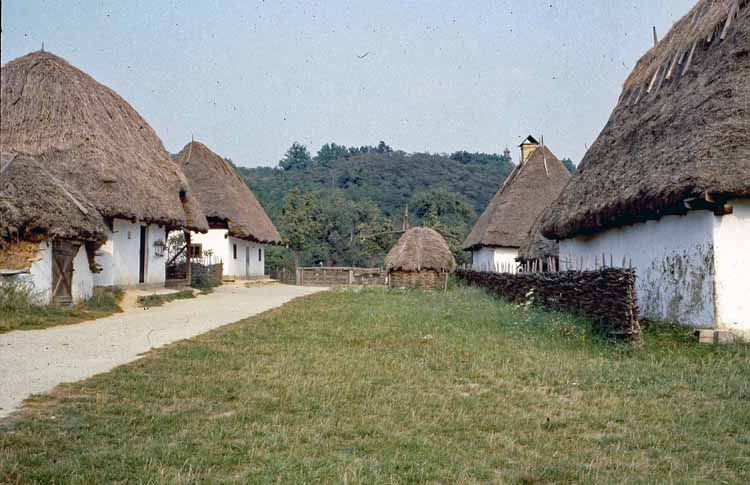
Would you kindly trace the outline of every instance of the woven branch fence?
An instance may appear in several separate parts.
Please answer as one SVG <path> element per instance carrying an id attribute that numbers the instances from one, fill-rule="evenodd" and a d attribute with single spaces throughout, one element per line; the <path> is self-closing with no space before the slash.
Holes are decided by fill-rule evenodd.
<path id="1" fill-rule="evenodd" d="M 456 270 L 456 277 L 473 285 L 487 289 L 494 295 L 515 302 L 527 301 L 532 296 L 535 303 L 548 309 L 572 312 L 579 314 L 590 319 L 597 330 L 609 336 L 628 341 L 638 341 L 640 337 L 635 285 L 635 270 L 624 268 L 604 268 L 593 271 L 577 271 L 518 273 L 504 273 L 484 272 L 462 269 Z"/>
<path id="2" fill-rule="evenodd" d="M 305 267 L 296 269 L 296 281 L 297 285 L 313 286 L 335 286 L 358 285 L 386 285 L 386 275 L 384 269 L 376 268 L 338 267 Z"/>

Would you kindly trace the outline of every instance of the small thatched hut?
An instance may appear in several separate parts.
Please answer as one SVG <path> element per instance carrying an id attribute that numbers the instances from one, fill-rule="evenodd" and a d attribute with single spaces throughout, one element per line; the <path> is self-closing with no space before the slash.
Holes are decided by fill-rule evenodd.
<path id="1" fill-rule="evenodd" d="M 47 171 L 44 162 L 27 155 L 7 153 L 1 153 L 0 158 L 0 278 L 26 282 L 32 284 L 39 302 L 65 304 L 76 302 L 89 298 L 93 291 L 93 269 L 94 253 L 105 240 L 106 227 L 102 218 L 95 208 L 82 194 Z"/>
<path id="2" fill-rule="evenodd" d="M 478 220 L 464 243 L 464 250 L 472 252 L 472 264 L 475 269 L 489 270 L 500 269 L 516 271 L 519 249 L 524 242 L 535 220 L 557 197 L 570 176 L 569 172 L 548 147 L 539 145 L 533 137 L 529 136 L 521 145 L 522 158 Z"/>
<path id="3" fill-rule="evenodd" d="M 747 1 L 701 0 L 662 40 L 642 57 L 626 81 L 620 99 L 598 138 L 585 155 L 575 175 L 545 217 L 542 229 L 545 236 L 560 240 L 560 258 L 591 268 L 602 260 L 631 264 L 636 268 L 640 314 L 645 318 L 674 320 L 697 327 L 750 329 L 750 304 L 747 297 L 750 286 L 750 112 L 750 8 Z"/>
<path id="4" fill-rule="evenodd" d="M 455 270 L 456 264 L 452 253 L 443 236 L 433 229 L 424 227 L 416 227 L 407 230 L 400 238 L 386 256 L 385 263 L 390 288 L 422 288 L 426 289 L 445 288 L 450 273 Z"/>
<path id="5" fill-rule="evenodd" d="M 0 150 L 27 153 L 43 163 L 46 171 L 67 186 L 74 188 L 104 216 L 107 224 L 106 241 L 96 255 L 97 272 L 94 277 L 96 286 L 147 284 L 163 284 L 165 280 L 165 260 L 163 250 L 168 231 L 172 229 L 208 230 L 208 225 L 197 201 L 192 195 L 186 179 L 164 148 L 156 133 L 130 105 L 113 91 L 62 59 L 47 52 L 35 52 L 9 62 L 0 69 L 1 84 L 0 111 Z"/>
<path id="6" fill-rule="evenodd" d="M 234 168 L 224 159 L 199 142 L 191 141 L 181 151 L 175 159 L 185 174 L 206 215 L 210 229 L 206 234 L 193 233 L 191 237 L 192 253 L 196 255 L 204 254 L 208 251 L 223 262 L 225 276 L 239 278 L 264 275 L 265 244 L 280 244 L 281 238 L 275 226 L 248 186 Z"/>

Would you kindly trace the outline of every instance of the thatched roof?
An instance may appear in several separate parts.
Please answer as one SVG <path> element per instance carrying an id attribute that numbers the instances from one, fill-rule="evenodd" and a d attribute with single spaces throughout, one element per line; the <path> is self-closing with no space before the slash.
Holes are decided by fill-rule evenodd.
<path id="1" fill-rule="evenodd" d="M 46 169 L 47 163 L 27 155 L 6 153 L 1 153 L 0 158 L 0 244 L 24 240 L 36 241 L 55 237 L 103 243 L 106 233 L 106 227 L 102 218 L 93 205 L 78 191 L 53 175 Z"/>
<path id="2" fill-rule="evenodd" d="M 192 141 L 186 145 L 176 157 L 177 162 L 185 174 L 209 221 L 210 222 L 227 222 L 230 234 L 236 237 L 267 243 L 281 243 L 281 238 L 275 226 L 246 183 L 231 165 L 224 159 L 199 142 Z"/>
<path id="3" fill-rule="evenodd" d="M 554 154 L 545 146 L 536 149 L 525 162 L 518 164 L 478 220 L 464 243 L 464 250 L 471 250 L 483 246 L 492 247 L 520 247 L 527 235 L 534 221 L 557 197 L 570 176 L 569 172 Z"/>
<path id="4" fill-rule="evenodd" d="M 543 231 L 546 236 L 561 239 L 684 212 L 690 207 L 709 207 L 713 204 L 723 204 L 728 198 L 750 196 L 750 9 L 747 1 L 701 0 L 658 44 L 643 56 L 626 82 L 620 99 L 599 137 L 587 152 L 572 179 L 543 221 Z"/>
<path id="5" fill-rule="evenodd" d="M 530 261 L 539 259 L 556 258 L 559 256 L 559 243 L 555 240 L 549 239 L 544 237 L 541 231 L 542 221 L 545 214 L 549 207 L 536 218 L 519 249 L 517 259 L 521 261 Z"/>
<path id="6" fill-rule="evenodd" d="M 155 132 L 131 106 L 113 91 L 59 57 L 46 52 L 35 52 L 9 62 L 1 68 L 0 127 L 0 150 L 21 152 L 33 155 L 44 161 L 49 172 L 67 185 L 77 188 L 105 217 L 118 217 L 206 231 L 207 224 L 199 205 L 192 195 L 186 180 L 163 146 Z"/>
<path id="7" fill-rule="evenodd" d="M 441 272 L 450 272 L 454 270 L 456 265 L 454 257 L 445 239 L 435 230 L 425 227 L 416 227 L 408 230 L 404 233 L 385 257 L 385 266 L 387 271 L 410 271 L 433 270 Z"/>

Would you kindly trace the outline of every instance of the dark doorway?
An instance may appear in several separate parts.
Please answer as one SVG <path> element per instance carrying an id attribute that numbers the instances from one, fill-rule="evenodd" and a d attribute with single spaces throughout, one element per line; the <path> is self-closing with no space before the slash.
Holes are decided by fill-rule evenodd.
<path id="1" fill-rule="evenodd" d="M 140 226 L 140 238 L 139 277 L 139 283 L 145 283 L 145 277 L 147 249 L 146 241 L 147 229 L 145 226 Z"/>
<path id="2" fill-rule="evenodd" d="M 72 290 L 73 262 L 81 244 L 76 244 L 70 241 L 62 240 L 54 240 L 52 244 L 52 298 L 54 304 L 65 306 L 72 304 Z"/>

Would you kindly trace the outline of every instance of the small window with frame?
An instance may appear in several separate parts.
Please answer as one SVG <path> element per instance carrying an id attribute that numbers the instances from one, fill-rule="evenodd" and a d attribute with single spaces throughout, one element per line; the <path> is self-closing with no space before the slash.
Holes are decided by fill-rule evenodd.
<path id="1" fill-rule="evenodd" d="M 237 259 L 237 243 L 233 244 L 233 259 Z"/>
<path id="2" fill-rule="evenodd" d="M 258 260 L 259 262 L 262 261 L 262 248 L 258 248 Z"/>
<path id="3" fill-rule="evenodd" d="M 190 257 L 191 259 L 196 258 L 201 258 L 203 257 L 202 244 L 191 244 L 190 247 Z"/>

